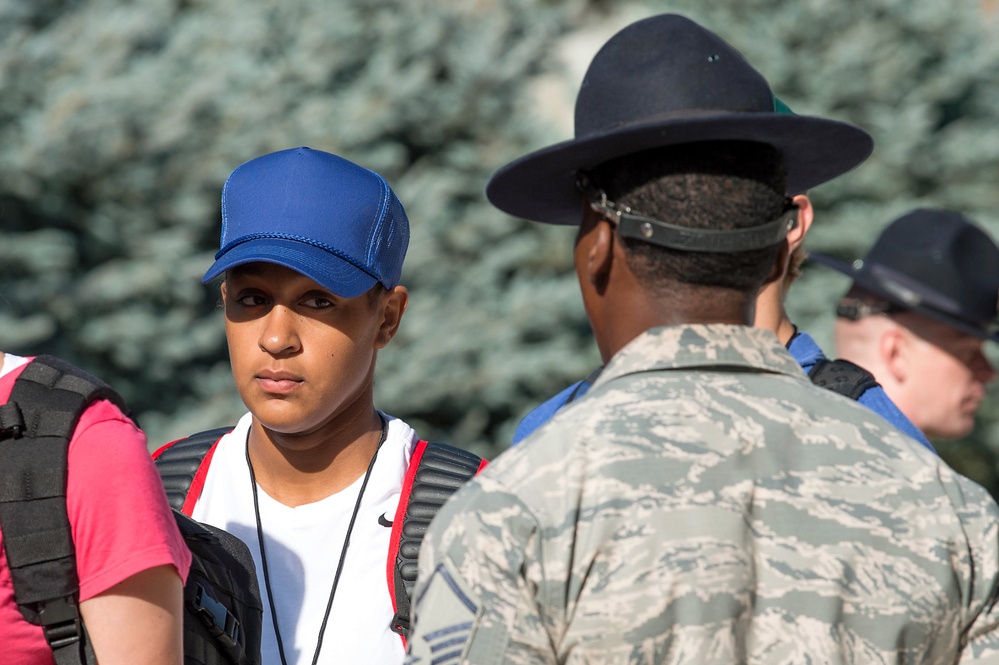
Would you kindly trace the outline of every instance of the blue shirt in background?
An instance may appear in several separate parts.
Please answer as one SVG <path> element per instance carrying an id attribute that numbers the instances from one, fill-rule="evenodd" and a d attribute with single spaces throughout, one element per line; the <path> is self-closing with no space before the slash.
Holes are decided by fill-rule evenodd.
<path id="1" fill-rule="evenodd" d="M 527 414 L 521 421 L 515 431 L 511 446 L 515 445 L 528 436 L 554 416 L 557 411 L 571 401 L 585 394 L 599 374 L 599 370 L 582 380 L 568 387 L 546 401 Z M 925 436 L 898 408 L 888 397 L 881 386 L 877 385 L 865 391 L 856 401 L 878 414 L 901 431 L 935 452 L 933 446 Z M 807 374 L 818 361 L 827 359 L 821 349 L 811 336 L 802 332 L 796 332 L 787 346 L 789 352 Z"/>

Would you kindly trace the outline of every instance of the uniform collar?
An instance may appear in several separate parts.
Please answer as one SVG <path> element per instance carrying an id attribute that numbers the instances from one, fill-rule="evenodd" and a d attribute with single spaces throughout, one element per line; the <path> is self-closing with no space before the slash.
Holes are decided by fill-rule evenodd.
<path id="1" fill-rule="evenodd" d="M 803 379 L 802 369 L 771 331 L 747 326 L 723 324 L 660 326 L 649 330 L 633 340 L 615 355 L 595 382 L 593 388 L 625 375 L 648 371 L 676 370 L 725 367 L 789 375 L 799 380 Z"/>

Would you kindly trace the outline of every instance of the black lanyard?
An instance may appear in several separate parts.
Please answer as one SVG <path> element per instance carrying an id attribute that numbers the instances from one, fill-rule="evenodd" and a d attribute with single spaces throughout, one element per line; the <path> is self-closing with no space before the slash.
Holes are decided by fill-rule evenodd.
<path id="1" fill-rule="evenodd" d="M 373 471 L 378 452 L 387 437 L 387 422 L 382 417 L 382 430 L 380 439 L 364 476 L 346 533 L 323 619 L 319 632 L 312 665 L 317 665 L 325 631 L 340 578 L 343 569 L 351 535 L 367 484 Z M 249 429 L 246 441 L 246 461 L 250 477 L 259 547 L 265 586 L 272 618 L 273 628 L 282 665 L 287 665 L 270 583 L 258 502 L 257 484 L 249 453 Z"/>

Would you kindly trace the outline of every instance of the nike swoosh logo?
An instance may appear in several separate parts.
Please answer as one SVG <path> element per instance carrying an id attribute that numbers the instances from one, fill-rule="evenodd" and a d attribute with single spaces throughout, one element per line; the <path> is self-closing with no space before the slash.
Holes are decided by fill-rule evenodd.
<path id="1" fill-rule="evenodd" d="M 386 514 L 383 514 L 378 517 L 378 521 L 379 525 L 390 528 L 393 526 L 393 521 L 387 520 Z"/>

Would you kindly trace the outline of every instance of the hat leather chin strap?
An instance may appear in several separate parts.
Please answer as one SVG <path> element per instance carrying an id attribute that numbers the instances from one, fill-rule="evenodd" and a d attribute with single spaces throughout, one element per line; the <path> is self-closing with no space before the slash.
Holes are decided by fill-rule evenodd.
<path id="1" fill-rule="evenodd" d="M 796 227 L 799 209 L 793 204 L 775 220 L 753 227 L 736 229 L 700 229 L 680 226 L 636 213 L 630 207 L 617 205 L 608 199 L 605 192 L 593 183 L 588 174 L 582 172 L 577 175 L 577 188 L 587 197 L 591 209 L 615 223 L 619 235 L 668 248 L 696 252 L 734 253 L 771 247 L 783 241 L 789 231 Z"/>
<path id="2" fill-rule="evenodd" d="M 761 225 L 747 228 L 726 230 L 708 229 L 696 229 L 679 226 L 633 213 L 608 209 L 607 216 L 618 219 L 617 229 L 619 236 L 633 238 L 664 247 L 686 251 L 731 253 L 772 247 L 782 241 L 790 230 L 796 226 L 798 210 L 795 206 L 782 214 L 776 219 Z"/>

